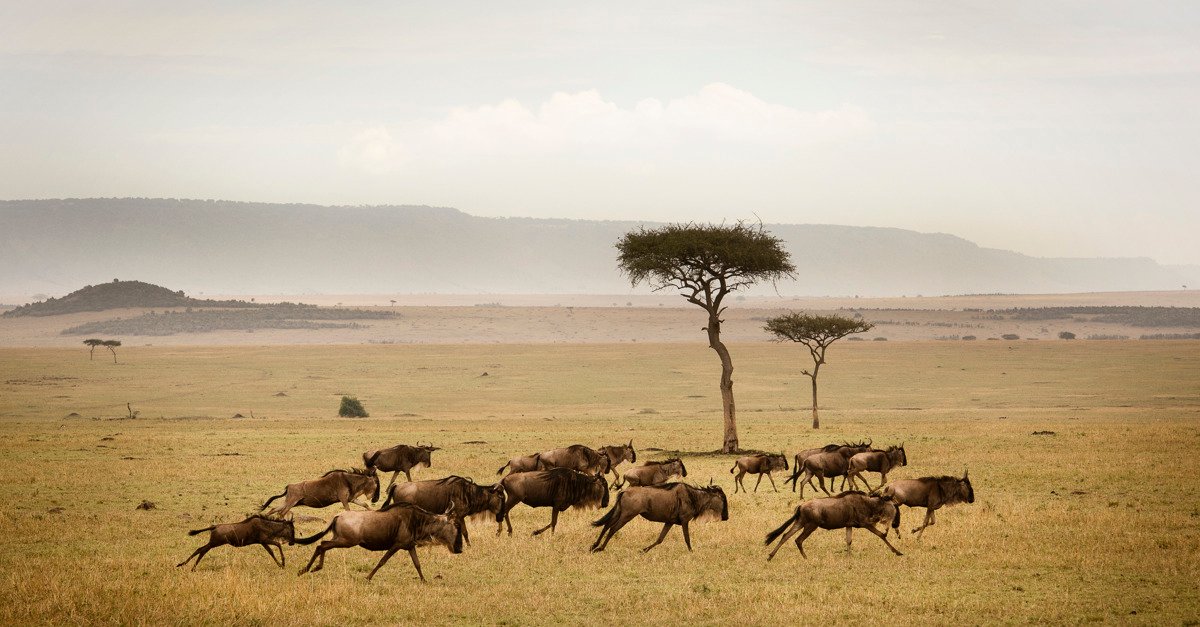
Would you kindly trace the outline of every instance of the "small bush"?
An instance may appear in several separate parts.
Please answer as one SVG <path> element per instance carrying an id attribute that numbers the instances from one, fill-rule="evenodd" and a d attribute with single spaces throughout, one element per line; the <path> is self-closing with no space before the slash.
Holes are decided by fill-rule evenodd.
<path id="1" fill-rule="evenodd" d="M 355 397 L 343 396 L 341 400 L 341 405 L 339 411 L 339 417 L 368 417 L 369 415 L 359 400 Z"/>
<path id="2" fill-rule="evenodd" d="M 1008 333 L 1010 334 L 1004 334 L 1000 337 L 1004 340 L 1019 340 L 1020 336 L 1017 334 Z"/>
<path id="3" fill-rule="evenodd" d="M 1072 332 L 1066 331 L 1062 331 L 1058 333 L 1058 338 L 1062 340 L 1072 340 L 1076 339 L 1076 335 Z"/>
<path id="4" fill-rule="evenodd" d="M 1129 336 L 1125 335 L 1107 334 L 1095 334 L 1087 336 L 1087 340 L 1128 340 Z"/>
<path id="5" fill-rule="evenodd" d="M 877 337 L 873 338 L 873 341 L 887 341 L 887 338 L 882 336 Z"/>
<path id="6" fill-rule="evenodd" d="M 961 338 L 964 341 L 973 341 L 977 339 L 977 337 L 973 335 L 966 335 Z"/>

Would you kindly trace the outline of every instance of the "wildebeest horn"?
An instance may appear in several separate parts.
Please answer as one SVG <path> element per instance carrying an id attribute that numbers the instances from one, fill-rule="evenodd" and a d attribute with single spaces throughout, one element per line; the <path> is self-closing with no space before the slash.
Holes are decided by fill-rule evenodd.
<path id="1" fill-rule="evenodd" d="M 631 438 L 628 445 L 631 449 L 632 447 L 632 439 Z"/>
<path id="2" fill-rule="evenodd" d="M 452 516 L 454 509 L 455 505 L 453 501 L 451 501 L 448 506 L 444 513 L 444 515 L 448 516 Z"/>
<path id="3" fill-rule="evenodd" d="M 714 485 L 714 481 L 712 477 L 710 475 L 710 481 L 708 485 L 710 486 L 710 487 Z"/>
<path id="4" fill-rule="evenodd" d="M 968 470 L 965 466 L 964 470 L 964 474 L 963 479 L 967 479 L 969 474 L 969 468 Z"/>

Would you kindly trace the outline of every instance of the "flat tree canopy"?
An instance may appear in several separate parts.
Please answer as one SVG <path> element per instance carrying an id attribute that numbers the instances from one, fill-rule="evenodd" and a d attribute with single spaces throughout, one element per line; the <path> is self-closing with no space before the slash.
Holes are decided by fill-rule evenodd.
<path id="1" fill-rule="evenodd" d="M 739 223 L 732 225 L 671 224 L 653 229 L 642 228 L 625 234 L 617 244 L 619 266 L 634 286 L 645 281 L 655 290 L 676 288 L 687 301 L 704 308 L 708 315 L 707 332 L 710 346 L 719 356 L 722 366 L 721 387 L 724 420 L 723 452 L 736 452 L 739 446 L 736 428 L 731 356 L 720 338 L 721 314 L 725 308 L 723 301 L 729 292 L 762 281 L 772 281 L 791 276 L 795 269 L 780 239 L 773 236 L 758 225 Z"/>
<path id="2" fill-rule="evenodd" d="M 803 375 L 810 377 L 812 385 L 812 403 L 813 429 L 819 428 L 817 392 L 817 378 L 820 368 L 825 362 L 825 353 L 830 344 L 837 340 L 852 334 L 866 332 L 875 326 L 871 323 L 838 315 L 823 316 L 792 312 L 787 314 L 768 319 L 764 329 L 775 336 L 778 340 L 789 340 L 804 345 L 810 352 L 814 365 L 811 371 L 806 369 L 802 371 Z"/>

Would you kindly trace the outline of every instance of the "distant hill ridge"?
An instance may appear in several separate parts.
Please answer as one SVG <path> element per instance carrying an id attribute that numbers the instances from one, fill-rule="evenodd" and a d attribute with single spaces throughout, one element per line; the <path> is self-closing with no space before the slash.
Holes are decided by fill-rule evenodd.
<path id="1" fill-rule="evenodd" d="M 539 293 L 623 294 L 632 289 L 617 269 L 614 244 L 624 232 L 649 222 L 477 217 L 454 209 L 419 206 L 329 206 L 165 199 L 0 200 L 0 298 L 25 302 L 33 294 L 62 294 L 81 285 L 127 276 L 184 289 L 191 294 L 360 294 L 449 293 L 458 294 Z M 1009 251 L 985 248 L 953 235 L 888 228 L 806 224 L 766 224 L 766 228 L 784 241 L 798 269 L 796 279 L 750 289 L 750 295 L 875 296 L 1166 290 L 1200 284 L 1200 266 L 1167 267 L 1146 258 L 1090 259 L 1037 258 Z M 730 207 L 731 217 L 752 214 L 753 207 Z"/>
<path id="2" fill-rule="evenodd" d="M 220 301 L 196 299 L 185 296 L 183 291 L 172 291 L 164 287 L 140 281 L 121 281 L 114 278 L 113 282 L 86 286 L 60 298 L 52 298 L 18 307 L 0 314 L 5 317 L 46 316 L 127 308 L 176 307 L 198 307 L 251 308 L 259 305 L 243 301 L 231 300 Z"/>

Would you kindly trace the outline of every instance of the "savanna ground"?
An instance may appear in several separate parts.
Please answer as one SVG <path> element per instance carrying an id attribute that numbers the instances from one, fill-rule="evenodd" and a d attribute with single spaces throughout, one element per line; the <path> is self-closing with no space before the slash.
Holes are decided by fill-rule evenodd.
<path id="1" fill-rule="evenodd" d="M 899 558 L 868 533 L 858 532 L 849 555 L 841 532 L 817 532 L 806 542 L 807 561 L 789 544 L 768 564 L 762 536 L 789 516 L 798 499 L 791 491 L 732 494 L 731 456 L 709 454 L 721 441 L 716 357 L 703 344 L 471 345 L 203 347 L 125 347 L 116 366 L 106 353 L 89 362 L 85 348 L 0 348 L 0 621 L 7 623 L 129 623 L 342 624 L 381 623 L 566 624 L 794 624 L 820 621 L 953 624 L 1099 621 L 1194 625 L 1200 617 L 1200 484 L 1194 470 L 1200 448 L 1200 342 L 847 342 L 834 347 L 822 376 L 824 429 L 812 432 L 797 347 L 760 342 L 732 345 L 742 447 L 789 452 L 832 441 L 872 438 L 877 445 L 906 442 L 910 463 L 891 478 L 970 472 L 978 500 L 942 511 L 919 543 L 908 533 L 925 511 L 904 509 Z M 420 479 L 457 473 L 488 482 L 508 457 L 577 442 L 595 446 L 632 439 L 643 461 L 681 450 L 693 482 L 715 480 L 729 492 L 731 519 L 694 528 L 691 555 L 676 528 L 664 544 L 642 555 L 661 527 L 638 519 L 621 531 L 604 554 L 589 554 L 597 511 L 565 513 L 554 537 L 529 535 L 550 513 L 519 506 L 513 513 L 516 535 L 496 538 L 491 524 L 472 527 L 473 545 L 459 556 L 440 548 L 420 550 L 428 584 L 419 583 L 406 556 L 399 553 L 369 584 L 364 577 L 381 555 L 357 549 L 332 551 L 322 572 L 296 577 L 313 547 L 286 547 L 288 568 L 280 571 L 258 547 L 214 549 L 194 574 L 174 567 L 205 539 L 185 531 L 244 517 L 286 484 L 360 462 L 361 451 L 401 442 L 431 441 L 442 447 Z M 357 395 L 372 414 L 369 419 L 334 418 L 341 394 Z M 299 523 L 297 535 L 317 532 L 322 523 Z M 299 508 L 296 513 L 328 517 L 337 511 Z M 134 509 L 145 499 L 157 504 L 151 511 Z M 125 420 L 127 401 L 139 415 Z"/>

